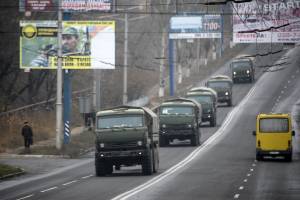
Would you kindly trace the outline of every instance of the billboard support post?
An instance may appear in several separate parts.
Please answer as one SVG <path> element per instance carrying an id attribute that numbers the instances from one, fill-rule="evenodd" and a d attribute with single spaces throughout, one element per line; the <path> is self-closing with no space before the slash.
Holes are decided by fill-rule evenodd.
<path id="1" fill-rule="evenodd" d="M 59 151 L 62 147 L 62 0 L 59 0 L 58 11 L 58 53 L 57 76 L 57 89 L 56 108 L 56 147 Z"/>
<path id="2" fill-rule="evenodd" d="M 70 120 L 72 104 L 72 98 L 71 71 L 67 69 L 65 69 L 63 75 L 63 99 L 63 112 L 64 130 L 64 144 L 68 144 L 70 140 L 71 135 Z M 69 20 L 70 18 L 71 13 L 62 12 L 63 18 L 63 20 Z"/>

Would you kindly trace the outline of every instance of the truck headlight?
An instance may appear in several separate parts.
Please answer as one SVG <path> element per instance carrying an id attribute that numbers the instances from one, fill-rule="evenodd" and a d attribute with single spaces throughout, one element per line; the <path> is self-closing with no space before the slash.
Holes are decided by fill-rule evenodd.
<path id="1" fill-rule="evenodd" d="M 187 125 L 188 128 L 192 128 L 192 125 L 190 124 Z"/>
<path id="2" fill-rule="evenodd" d="M 245 72 L 248 74 L 251 72 L 248 70 Z"/>
<path id="3" fill-rule="evenodd" d="M 166 128 L 166 124 L 162 124 L 162 128 Z"/>
<path id="4" fill-rule="evenodd" d="M 227 92 L 225 92 L 225 95 L 228 96 L 230 94 Z"/>
<path id="5" fill-rule="evenodd" d="M 105 144 L 104 143 L 100 143 L 100 148 L 104 148 L 105 146 Z"/>
<path id="6" fill-rule="evenodd" d="M 234 70 L 233 75 L 236 75 L 236 72 Z"/>
<path id="7" fill-rule="evenodd" d="M 142 146 L 143 142 L 141 141 L 137 141 L 137 145 L 140 146 Z"/>

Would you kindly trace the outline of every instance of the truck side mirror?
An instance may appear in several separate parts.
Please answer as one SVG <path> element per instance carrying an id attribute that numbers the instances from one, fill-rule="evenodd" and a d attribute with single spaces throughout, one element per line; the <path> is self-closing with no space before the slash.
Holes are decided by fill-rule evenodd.
<path id="1" fill-rule="evenodd" d="M 295 132 L 296 131 L 292 130 L 292 136 L 295 136 Z"/>
<path id="2" fill-rule="evenodd" d="M 252 135 L 256 136 L 256 131 L 254 131 L 253 130 Z"/>

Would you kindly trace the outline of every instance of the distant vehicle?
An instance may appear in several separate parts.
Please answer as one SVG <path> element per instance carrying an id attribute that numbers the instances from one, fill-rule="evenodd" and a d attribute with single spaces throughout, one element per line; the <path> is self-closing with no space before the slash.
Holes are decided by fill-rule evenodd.
<path id="1" fill-rule="evenodd" d="M 155 109 L 159 116 L 160 124 L 160 131 L 159 136 L 160 146 L 164 146 L 169 145 L 169 142 L 175 139 L 183 140 L 190 139 L 192 146 L 197 146 L 201 143 L 199 142 L 201 135 L 200 129 L 199 127 L 201 123 L 201 118 L 202 113 L 201 106 L 198 102 L 190 99 L 180 98 L 176 98 L 174 99 L 168 100 L 164 102 Z"/>
<path id="2" fill-rule="evenodd" d="M 210 78 L 205 84 L 208 87 L 213 89 L 217 92 L 218 102 L 222 103 L 226 102 L 228 106 L 232 106 L 232 89 L 233 83 L 231 78 L 227 76 L 223 75 L 218 75 Z"/>
<path id="3" fill-rule="evenodd" d="M 217 93 L 214 89 L 207 87 L 202 86 L 198 87 L 194 87 L 189 90 L 189 92 L 209 92 L 213 94 L 214 101 L 216 104 L 215 106 L 217 106 L 217 101 L 218 101 L 217 98 Z"/>
<path id="4" fill-rule="evenodd" d="M 205 87 L 200 88 L 202 89 L 195 88 L 191 89 L 186 95 L 186 98 L 195 100 L 199 103 L 201 104 L 202 110 L 202 122 L 209 122 L 210 126 L 214 127 L 215 125 L 216 127 L 216 122 L 217 118 L 216 114 L 217 110 L 217 94 L 213 89 Z"/>
<path id="5" fill-rule="evenodd" d="M 246 81 L 245 80 L 251 83 L 254 81 L 255 77 L 255 71 L 252 60 L 249 58 L 237 58 L 239 59 L 235 59 L 231 62 L 230 66 L 232 74 L 232 78 L 234 84 L 235 83 L 242 81 Z"/>
<path id="6" fill-rule="evenodd" d="M 291 119 L 290 114 L 258 114 L 256 121 L 256 131 L 253 131 L 253 135 L 256 135 L 256 158 L 258 161 L 263 159 L 265 155 L 266 156 L 276 157 L 279 156 L 284 156 L 286 161 L 292 161 L 292 137 L 296 133 L 292 130 Z"/>
<path id="7" fill-rule="evenodd" d="M 128 166 L 137 164 L 142 166 L 142 173 L 145 175 L 150 175 L 153 173 L 157 172 L 159 165 L 159 124 L 157 115 L 153 111 L 148 108 L 143 107 L 121 106 L 98 112 L 96 116 L 96 129 L 95 127 L 96 137 L 95 168 L 96 176 L 103 176 L 107 174 L 112 174 L 114 165 L 116 170 L 119 170 L 122 165 Z"/>

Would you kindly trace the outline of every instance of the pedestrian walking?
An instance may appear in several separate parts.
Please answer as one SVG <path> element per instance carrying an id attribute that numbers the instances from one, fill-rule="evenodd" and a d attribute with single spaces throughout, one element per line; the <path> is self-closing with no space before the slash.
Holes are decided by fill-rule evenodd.
<path id="1" fill-rule="evenodd" d="M 26 154 L 27 152 L 30 153 L 30 145 L 34 144 L 33 143 L 33 133 L 32 128 L 27 121 L 23 123 L 25 124 L 24 125 L 22 129 L 22 135 L 24 138 L 24 142 L 25 150 Z"/>

